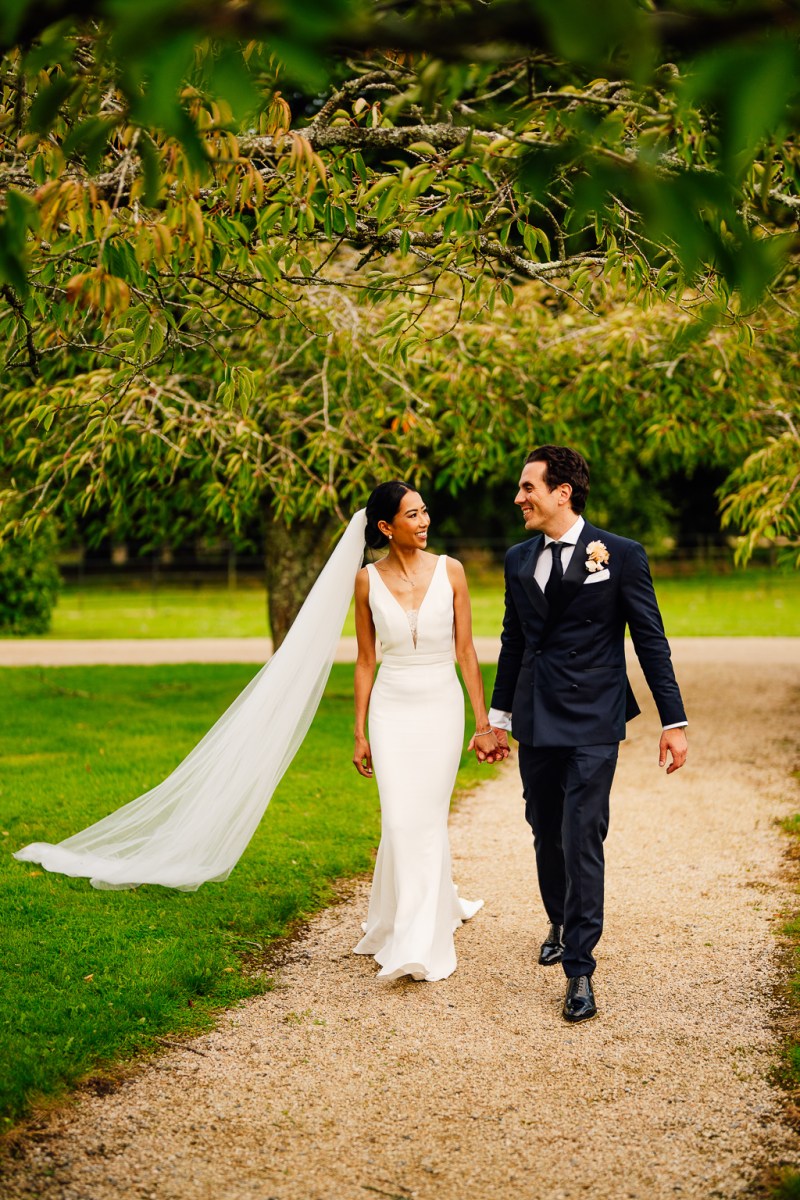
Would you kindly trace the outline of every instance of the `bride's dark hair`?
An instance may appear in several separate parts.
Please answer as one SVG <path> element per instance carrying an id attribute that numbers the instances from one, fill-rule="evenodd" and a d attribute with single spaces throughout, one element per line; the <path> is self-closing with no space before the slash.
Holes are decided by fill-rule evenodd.
<path id="1" fill-rule="evenodd" d="M 379 520 L 391 523 L 398 511 L 403 495 L 414 490 L 409 484 L 396 480 L 380 483 L 373 491 L 366 502 L 366 520 L 365 540 L 368 547 L 376 550 L 385 547 L 388 543 L 388 539 L 378 528 Z"/>

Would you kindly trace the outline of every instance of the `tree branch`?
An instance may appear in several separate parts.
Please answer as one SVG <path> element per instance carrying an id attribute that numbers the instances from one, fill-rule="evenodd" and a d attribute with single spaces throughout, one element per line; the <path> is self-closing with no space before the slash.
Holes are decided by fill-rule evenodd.
<path id="1" fill-rule="evenodd" d="M 5 285 L 0 288 L 0 293 L 16 314 L 19 321 L 24 325 L 26 333 L 25 338 L 30 369 L 33 376 L 38 377 L 40 373 L 40 357 L 35 344 L 32 324 L 25 313 L 22 303 L 9 285 Z"/>
<path id="2" fill-rule="evenodd" d="M 578 266 L 588 264 L 604 264 L 607 257 L 603 254 L 579 254 L 565 259 L 537 262 L 526 258 L 511 248 L 482 235 L 477 238 L 476 247 L 485 258 L 501 261 L 532 280 L 568 273 Z M 356 227 L 359 241 L 367 244 L 398 248 L 403 231 L 399 229 L 386 230 L 378 234 L 374 224 L 368 221 L 358 221 Z M 410 249 L 433 248 L 445 244 L 449 239 L 440 232 L 423 233 L 409 231 Z"/>

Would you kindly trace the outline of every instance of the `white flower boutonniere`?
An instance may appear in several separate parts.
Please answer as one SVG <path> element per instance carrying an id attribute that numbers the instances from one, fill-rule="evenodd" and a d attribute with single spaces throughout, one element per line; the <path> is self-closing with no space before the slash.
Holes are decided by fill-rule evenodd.
<path id="1" fill-rule="evenodd" d="M 610 560 L 610 555 L 608 550 L 603 542 L 598 540 L 592 542 L 587 545 L 587 559 L 585 565 L 587 572 L 593 573 L 604 569 L 608 564 Z"/>

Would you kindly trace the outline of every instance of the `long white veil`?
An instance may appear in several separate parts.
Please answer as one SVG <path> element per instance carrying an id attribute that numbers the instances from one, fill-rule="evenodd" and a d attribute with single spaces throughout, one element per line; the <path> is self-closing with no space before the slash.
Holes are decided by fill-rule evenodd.
<path id="1" fill-rule="evenodd" d="M 191 752 L 161 784 L 86 829 L 57 844 L 33 843 L 16 852 L 15 859 L 40 863 L 46 870 L 88 878 L 96 889 L 125 889 L 149 882 L 191 892 L 205 882 L 225 880 L 249 842 L 277 786 L 309 728 L 327 682 L 364 551 L 365 511 L 360 509 L 350 523 L 309 594 L 282 645 Z"/>

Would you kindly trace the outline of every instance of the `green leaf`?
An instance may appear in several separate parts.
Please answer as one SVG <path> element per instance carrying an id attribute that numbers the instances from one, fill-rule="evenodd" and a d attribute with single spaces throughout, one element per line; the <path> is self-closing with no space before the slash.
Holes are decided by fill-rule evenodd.
<path id="1" fill-rule="evenodd" d="M 797 80 L 800 73 L 800 56 L 794 39 L 772 36 L 758 40 L 718 48 L 695 61 L 683 89 L 690 102 L 710 108 L 718 114 L 723 153 L 730 170 L 741 170 L 751 161 L 762 141 L 780 127 L 788 116 L 790 103 L 797 97 Z"/>
<path id="2" fill-rule="evenodd" d="M 117 125 L 117 119 L 92 117 L 75 125 L 61 144 L 66 159 L 78 154 L 83 157 L 90 172 L 96 172 L 106 150 L 110 136 Z"/>
<path id="3" fill-rule="evenodd" d="M 148 339 L 150 334 L 151 315 L 148 309 L 143 307 L 137 320 L 134 325 L 134 350 L 136 357 L 140 356 L 145 343 Z"/>
<path id="4" fill-rule="evenodd" d="M 28 230 L 34 230 L 38 228 L 40 220 L 38 206 L 35 200 L 30 196 L 14 189 L 9 189 L 6 195 L 6 212 L 7 218 L 16 231 L 16 239 L 15 243 L 20 249 L 24 244 Z"/>
<path id="5" fill-rule="evenodd" d="M 18 31 L 29 7 L 30 0 L 4 0 L 0 10 L 0 37 L 5 45 L 10 46 L 16 42 Z"/>
<path id="6" fill-rule="evenodd" d="M 75 80 L 73 76 L 66 74 L 54 74 L 51 78 L 50 83 L 36 92 L 28 113 L 27 128 L 34 132 L 43 133 L 48 132 L 56 118 L 59 109 L 71 94 L 75 85 Z"/>
<path id="7" fill-rule="evenodd" d="M 245 61 L 239 47 L 221 47 L 217 54 L 211 57 L 212 68 L 209 74 L 209 85 L 211 94 L 224 98 L 229 103 L 234 115 L 241 118 L 251 113 L 263 104 L 263 99 L 252 76 L 250 67 Z"/>
<path id="8" fill-rule="evenodd" d="M 158 355 L 164 346 L 166 338 L 166 326 L 161 320 L 154 320 L 151 326 L 151 332 L 149 352 L 151 358 Z"/>
<path id="9" fill-rule="evenodd" d="M 436 181 L 437 175 L 437 170 L 429 169 L 421 172 L 416 176 L 410 189 L 409 194 L 411 198 L 415 198 L 425 191 Z"/>
<path id="10" fill-rule="evenodd" d="M 144 183 L 144 192 L 143 199 L 146 206 L 151 208 L 156 206 L 160 199 L 162 184 L 162 177 L 160 157 L 158 150 L 151 136 L 145 129 L 141 129 L 137 146 L 142 166 Z"/>
<path id="11" fill-rule="evenodd" d="M 396 184 L 396 177 L 393 175 L 384 175 L 375 181 L 364 194 L 361 198 L 361 203 L 366 205 L 388 188 Z"/>
<path id="12" fill-rule="evenodd" d="M 103 248 L 102 261 L 103 265 L 109 273 L 137 286 L 141 286 L 144 280 L 142 272 L 132 247 L 128 242 L 118 238 L 109 238 Z"/>

